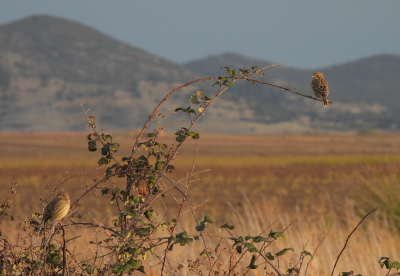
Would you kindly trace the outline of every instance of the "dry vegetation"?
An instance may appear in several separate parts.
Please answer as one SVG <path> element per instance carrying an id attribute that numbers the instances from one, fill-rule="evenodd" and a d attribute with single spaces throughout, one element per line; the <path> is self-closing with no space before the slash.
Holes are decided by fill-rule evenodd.
<path id="1" fill-rule="evenodd" d="M 375 206 L 379 208 L 354 235 L 335 272 L 353 270 L 364 275 L 384 275 L 377 262 L 382 255 L 399 261 L 398 245 L 400 241 L 398 237 L 400 204 L 398 198 L 400 187 L 400 137 L 396 135 L 359 136 L 355 135 L 302 135 L 258 136 L 201 134 L 196 155 L 196 143 L 191 141 L 186 144 L 173 164 L 177 167 L 171 179 L 182 179 L 191 167 L 195 156 L 195 169 L 198 173 L 188 195 L 196 209 L 196 215 L 200 219 L 209 214 L 215 222 L 210 227 L 210 232 L 218 233 L 218 227 L 226 222 L 252 235 L 258 235 L 275 220 L 279 218 L 278 222 L 272 226 L 272 230 L 282 230 L 293 221 L 282 239 L 277 242 L 279 248 L 294 247 L 294 254 L 287 254 L 280 264 L 284 267 L 294 265 L 304 245 L 312 253 L 332 224 L 331 231 L 320 247 L 308 270 L 311 275 L 329 275 L 335 260 L 347 236 L 363 215 Z M 96 167 L 98 154 L 88 152 L 85 133 L 77 134 L 0 134 L 3 146 L 0 158 L 0 186 L 3 192 L 1 200 L 6 197 L 5 191 L 14 183 L 18 183 L 18 196 L 10 213 L 17 219 L 13 224 L 2 218 L 1 224 L 2 230 L 19 229 L 22 218 L 34 212 L 42 212 L 41 200 L 50 195 L 46 187 L 53 188 L 61 179 Z M 108 207 L 95 193 L 82 202 L 77 211 L 81 215 L 97 224 L 111 222 L 111 203 Z M 71 194 L 72 201 L 97 179 L 101 178 L 104 172 L 100 170 L 71 179 L 62 187 Z M 175 266 L 177 270 L 189 272 L 188 266 L 202 265 L 187 262 L 199 258 L 202 245 L 195 242 L 190 246 L 172 252 L 184 267 Z M 117 154 L 120 158 L 128 154 L 136 133 L 119 133 L 112 136 L 122 145 Z M 79 248 L 83 250 L 94 237 L 93 230 L 82 229 L 81 235 L 85 236 L 85 244 Z M 178 204 L 173 200 L 159 203 L 174 211 Z M 228 257 L 222 255 L 218 262 L 221 267 L 227 266 Z M 166 135 L 160 138 L 166 143 L 173 141 L 173 136 Z M 147 272 L 152 275 L 158 275 L 158 271 L 148 267 Z M 124 182 L 107 183 L 122 187 Z M 264 273 L 261 265 L 258 270 L 259 275 Z M 189 227 L 194 232 L 195 223 Z M 168 236 L 167 232 L 158 235 Z M 277 249 L 272 245 L 271 252 Z M 68 233 L 72 237 L 77 233 Z M 241 266 L 243 272 L 247 269 Z"/>

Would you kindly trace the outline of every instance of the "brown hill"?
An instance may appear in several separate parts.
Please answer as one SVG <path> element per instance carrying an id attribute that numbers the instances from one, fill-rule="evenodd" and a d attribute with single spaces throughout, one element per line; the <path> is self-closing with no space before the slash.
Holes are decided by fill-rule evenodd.
<path id="1" fill-rule="evenodd" d="M 165 60 L 116 40 L 91 28 L 71 21 L 50 16 L 33 16 L 23 20 L 0 26 L 0 87 L 1 91 L 0 106 L 0 130 L 45 131 L 82 130 L 82 122 L 79 117 L 82 113 L 80 102 L 97 113 L 102 124 L 110 128 L 128 128 L 137 127 L 148 117 L 150 109 L 175 85 L 199 76 L 183 66 Z"/>
<path id="2" fill-rule="evenodd" d="M 45 15 L 32 17 L 0 26 L 0 131 L 59 131 L 84 130 L 85 123 L 81 119 L 81 104 L 95 112 L 98 123 L 108 129 L 130 129 L 140 127 L 158 102 L 175 86 L 205 76 L 224 75 L 223 65 L 234 69 L 268 65 L 273 63 L 232 53 L 214 56 L 180 65 L 163 59 L 121 42 L 84 25 L 67 20 Z M 379 128 L 387 130 L 399 130 L 400 102 L 399 92 L 400 80 L 400 56 L 381 55 L 348 63 L 320 69 L 328 79 L 331 93 L 329 98 L 336 103 L 329 108 L 273 87 L 261 86 L 253 87 L 247 83 L 235 84 L 210 111 L 198 128 L 205 131 L 251 133 L 270 133 L 336 131 L 358 130 L 368 128 Z M 279 66 L 265 70 L 265 80 L 311 95 L 310 76 L 315 71 Z M 171 113 L 176 106 L 189 106 L 188 95 L 199 89 L 204 89 L 206 94 L 212 96 L 215 91 L 208 83 L 192 87 L 168 100 L 161 111 L 168 116 L 165 123 L 171 126 L 170 132 L 182 124 L 181 116 Z"/>

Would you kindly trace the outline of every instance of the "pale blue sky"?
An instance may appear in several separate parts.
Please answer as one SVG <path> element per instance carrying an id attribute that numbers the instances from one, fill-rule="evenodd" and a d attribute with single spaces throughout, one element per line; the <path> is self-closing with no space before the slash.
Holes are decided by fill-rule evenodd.
<path id="1" fill-rule="evenodd" d="M 48 14 L 74 20 L 97 29 L 131 45 L 172 61 L 180 63 L 230 51 L 286 65 L 302 68 L 319 68 L 381 53 L 400 54 L 400 0 L 387 1 L 351 1 L 347 0 L 325 1 L 316 0 L 302 1 L 231 0 L 227 1 L 209 0 L 196 1 L 186 0 L 70 0 L 66 1 L 48 0 L 0 0 L 0 25 L 35 14 Z"/>

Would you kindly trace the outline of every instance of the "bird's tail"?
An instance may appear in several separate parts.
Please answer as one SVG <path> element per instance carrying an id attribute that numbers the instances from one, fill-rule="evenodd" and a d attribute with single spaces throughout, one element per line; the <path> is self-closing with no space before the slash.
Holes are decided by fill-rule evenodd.
<path id="1" fill-rule="evenodd" d="M 325 107 L 329 107 L 329 105 L 328 101 L 326 97 L 323 97 L 324 108 Z"/>

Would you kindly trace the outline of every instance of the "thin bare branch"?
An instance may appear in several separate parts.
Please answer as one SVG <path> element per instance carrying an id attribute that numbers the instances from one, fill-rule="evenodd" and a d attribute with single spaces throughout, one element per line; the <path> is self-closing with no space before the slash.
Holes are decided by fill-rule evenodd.
<path id="1" fill-rule="evenodd" d="M 345 249 L 350 238 L 353 233 L 354 233 L 364 220 L 367 217 L 372 213 L 377 210 L 377 207 L 375 208 L 365 215 L 355 228 L 352 231 L 347 238 L 343 248 L 339 254 L 337 258 L 333 268 L 332 271 L 331 276 L 333 276 L 335 268 L 337 264 L 340 257 Z"/>
<path id="2" fill-rule="evenodd" d="M 307 271 L 310 264 L 313 259 L 314 258 L 317 251 L 319 247 L 325 239 L 329 233 L 331 229 L 331 224 L 326 234 L 319 243 L 315 249 L 313 253 L 313 257 L 311 258 L 307 264 L 306 269 L 304 274 L 305 276 L 307 275 Z"/>
<path id="3" fill-rule="evenodd" d="M 284 88 L 286 87 L 281 86 L 266 82 L 262 81 L 257 79 L 251 78 L 246 77 L 245 79 L 252 82 L 256 82 L 279 88 L 283 90 L 291 92 L 304 97 L 312 99 L 316 101 L 324 101 L 320 99 L 318 99 L 318 98 L 303 94 L 296 91 L 292 89 Z M 331 101 L 328 101 L 328 103 L 332 104 L 335 102 Z"/>

